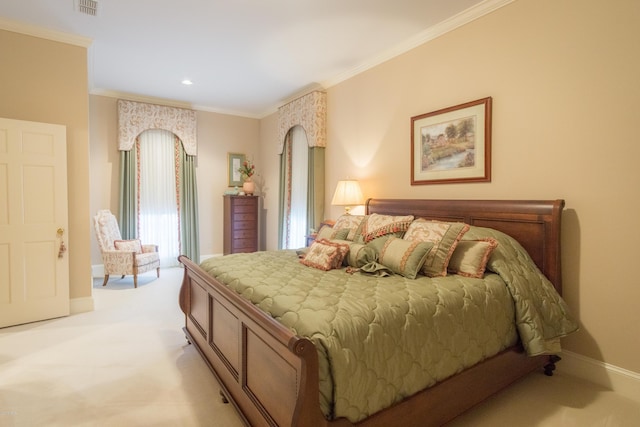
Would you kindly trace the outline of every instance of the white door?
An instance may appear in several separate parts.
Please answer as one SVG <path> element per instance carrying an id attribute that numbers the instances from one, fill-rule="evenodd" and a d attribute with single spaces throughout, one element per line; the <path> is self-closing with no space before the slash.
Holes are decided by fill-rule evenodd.
<path id="1" fill-rule="evenodd" d="M 8 326 L 69 315 L 69 280 L 68 253 L 60 247 L 68 244 L 67 185 L 66 154 L 66 130 L 64 126 L 0 118 L 0 327 Z"/>

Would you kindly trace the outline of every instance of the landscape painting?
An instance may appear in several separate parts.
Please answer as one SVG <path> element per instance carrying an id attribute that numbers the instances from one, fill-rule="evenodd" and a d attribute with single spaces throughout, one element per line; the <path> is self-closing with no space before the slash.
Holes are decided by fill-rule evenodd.
<path id="1" fill-rule="evenodd" d="M 479 181 L 490 181 L 491 104 L 491 97 L 417 116 L 412 118 L 411 185 Z"/>

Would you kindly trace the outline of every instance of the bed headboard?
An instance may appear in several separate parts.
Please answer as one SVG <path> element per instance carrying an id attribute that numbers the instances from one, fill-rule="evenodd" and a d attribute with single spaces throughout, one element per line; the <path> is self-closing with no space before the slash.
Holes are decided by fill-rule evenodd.
<path id="1" fill-rule="evenodd" d="M 561 254 L 560 236 L 561 228 L 561 215 L 565 200 L 436 200 L 414 199 L 369 199 L 366 203 L 366 214 L 372 213 L 392 215 L 410 215 L 435 220 L 464 222 L 471 225 L 492 228 L 503 232 L 515 238 L 528 252 L 536 264 L 553 284 L 560 294 L 562 293 Z"/>

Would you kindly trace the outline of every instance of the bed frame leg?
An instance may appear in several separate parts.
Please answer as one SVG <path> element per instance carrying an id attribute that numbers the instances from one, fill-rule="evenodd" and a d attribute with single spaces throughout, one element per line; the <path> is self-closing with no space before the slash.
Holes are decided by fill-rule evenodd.
<path id="1" fill-rule="evenodd" d="M 221 389 L 219 392 L 219 393 L 221 397 L 222 403 L 227 404 L 229 403 L 229 401 L 225 395 L 222 391 Z"/>
<path id="2" fill-rule="evenodd" d="M 553 355 L 549 356 L 549 363 L 544 366 L 544 371 L 545 375 L 549 376 L 553 376 L 553 372 L 556 368 L 555 363 L 561 360 L 561 357 L 560 357 L 556 355 Z"/>

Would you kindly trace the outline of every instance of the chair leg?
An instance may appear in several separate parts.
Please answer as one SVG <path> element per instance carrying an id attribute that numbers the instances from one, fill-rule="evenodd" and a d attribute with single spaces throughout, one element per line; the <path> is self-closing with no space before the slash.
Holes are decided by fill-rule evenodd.
<path id="1" fill-rule="evenodd" d="M 121 279 L 124 279 L 125 277 L 124 273 L 121 277 Z"/>
<path id="2" fill-rule="evenodd" d="M 108 282 L 109 276 L 108 274 L 105 274 L 104 281 L 102 286 L 106 286 L 107 282 Z"/>
<path id="3" fill-rule="evenodd" d="M 135 274 L 133 275 L 134 283 L 134 288 L 137 288 L 137 274 Z"/>
<path id="4" fill-rule="evenodd" d="M 157 278 L 161 277 L 160 276 L 160 267 L 158 267 L 157 270 Z"/>

